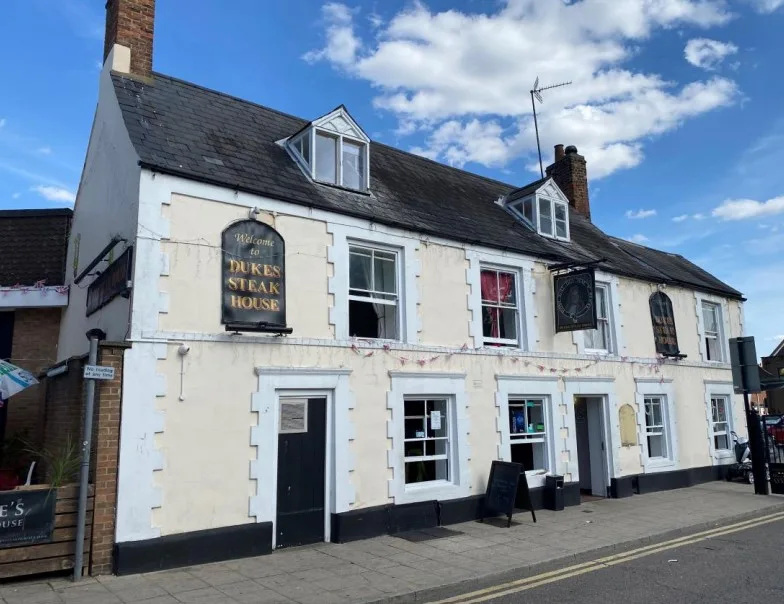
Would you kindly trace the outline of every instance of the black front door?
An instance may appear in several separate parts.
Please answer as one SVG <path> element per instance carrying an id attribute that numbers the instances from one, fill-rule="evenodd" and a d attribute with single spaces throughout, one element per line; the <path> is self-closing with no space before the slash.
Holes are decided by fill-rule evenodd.
<path id="1" fill-rule="evenodd" d="M 324 541 L 325 513 L 326 404 L 326 398 L 280 398 L 278 450 L 276 544 L 278 548 Z"/>

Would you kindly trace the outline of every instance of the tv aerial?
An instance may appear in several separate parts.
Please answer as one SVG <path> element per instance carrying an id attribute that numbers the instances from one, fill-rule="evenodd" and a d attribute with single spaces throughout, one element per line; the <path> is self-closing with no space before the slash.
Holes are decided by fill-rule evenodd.
<path id="1" fill-rule="evenodd" d="M 544 91 L 566 86 L 572 84 L 572 81 L 564 82 L 552 85 L 539 87 L 539 77 L 537 76 L 533 86 L 530 91 L 536 135 L 537 146 L 541 177 L 544 178 L 544 174 L 537 119 L 535 99 L 536 100 L 543 104 L 543 98 L 541 94 Z"/>

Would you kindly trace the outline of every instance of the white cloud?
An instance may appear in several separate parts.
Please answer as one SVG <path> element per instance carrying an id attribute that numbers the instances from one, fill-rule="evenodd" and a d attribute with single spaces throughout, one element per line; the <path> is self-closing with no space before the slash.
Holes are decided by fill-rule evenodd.
<path id="1" fill-rule="evenodd" d="M 353 15 L 351 10 L 345 5 L 338 3 L 327 3 L 322 8 L 322 15 L 328 25 L 326 30 L 327 44 L 323 49 L 316 51 L 310 51 L 303 55 L 303 59 L 310 63 L 325 60 L 335 65 L 346 68 L 355 63 L 358 52 L 361 46 L 361 41 L 354 35 L 353 26 Z"/>
<path id="2" fill-rule="evenodd" d="M 625 216 L 630 219 L 644 219 L 649 217 L 656 216 L 657 212 L 655 209 L 647 210 L 641 209 L 637 211 L 628 210 L 625 212 Z"/>
<path id="3" fill-rule="evenodd" d="M 649 238 L 646 236 L 639 233 L 626 238 L 629 241 L 635 243 L 641 244 L 649 241 Z"/>
<path id="4" fill-rule="evenodd" d="M 15 199 L 19 199 L 21 197 L 21 193 L 17 192 L 12 194 L 12 199 L 17 200 Z"/>
<path id="5" fill-rule="evenodd" d="M 42 155 L 51 155 L 52 151 L 51 147 L 47 146 L 44 146 L 37 149 L 37 153 L 38 153 Z"/>
<path id="6" fill-rule="evenodd" d="M 683 215 L 676 216 L 672 218 L 672 221 L 677 223 L 682 222 L 688 219 L 690 215 L 686 214 L 681 214 Z"/>
<path id="7" fill-rule="evenodd" d="M 66 203 L 73 203 L 75 200 L 75 194 L 72 192 L 64 188 L 54 186 L 39 185 L 31 188 L 31 190 L 37 193 L 49 201 L 54 201 Z"/>
<path id="8" fill-rule="evenodd" d="M 780 7 L 784 6 L 784 0 L 746 0 L 751 3 L 758 12 L 763 13 L 771 13 L 775 11 Z"/>
<path id="9" fill-rule="evenodd" d="M 697 67 L 708 70 L 715 70 L 723 61 L 727 57 L 738 52 L 738 47 L 731 43 L 726 43 L 715 40 L 703 38 L 696 38 L 689 40 L 684 49 L 684 54 L 687 62 Z"/>
<path id="10" fill-rule="evenodd" d="M 784 196 L 780 196 L 763 202 L 748 199 L 726 200 L 712 211 L 713 216 L 726 221 L 741 220 L 763 216 L 767 216 L 784 213 Z"/>
<path id="11" fill-rule="evenodd" d="M 704 214 L 700 213 L 697 213 L 691 216 L 695 220 L 701 220 L 705 219 L 706 216 Z"/>
<path id="12" fill-rule="evenodd" d="M 0 128 L 2 128 L 4 127 L 6 123 L 6 119 L 4 118 L 0 118 Z"/>
<path id="13" fill-rule="evenodd" d="M 528 92 L 537 75 L 547 76 L 544 85 L 572 79 L 573 85 L 545 92 L 546 100 L 538 113 L 543 149 L 556 143 L 575 144 L 588 160 L 592 179 L 638 165 L 644 158 L 643 144 L 651 137 L 675 129 L 684 121 L 735 101 L 738 89 L 733 81 L 719 77 L 678 86 L 655 73 L 633 72 L 628 66 L 629 60 L 656 29 L 685 26 L 704 27 L 723 24 L 731 18 L 722 0 L 626 0 L 619 2 L 588 0 L 567 3 L 562 0 L 506 0 L 485 12 L 433 11 L 418 1 L 373 28 L 361 27 L 355 9 L 332 2 L 322 8 L 326 23 L 324 46 L 303 56 L 308 62 L 325 61 L 351 76 L 365 80 L 377 90 L 374 107 L 395 114 L 407 133 L 424 130 L 430 135 L 417 151 L 459 165 L 472 161 L 499 167 L 522 155 L 531 170 L 539 172 L 533 157 L 536 147 Z"/>

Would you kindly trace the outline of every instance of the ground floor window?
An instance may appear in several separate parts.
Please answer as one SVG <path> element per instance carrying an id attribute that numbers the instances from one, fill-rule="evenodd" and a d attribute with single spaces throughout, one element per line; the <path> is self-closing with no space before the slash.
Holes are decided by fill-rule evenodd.
<path id="1" fill-rule="evenodd" d="M 444 398 L 434 399 L 417 399 L 404 399 L 404 418 L 405 422 L 404 445 L 405 484 L 412 484 L 451 480 L 450 462 L 451 458 L 450 428 L 452 421 L 449 400 Z"/>
<path id="2" fill-rule="evenodd" d="M 669 457 L 668 450 L 668 440 L 666 418 L 666 399 L 662 396 L 644 396 L 646 434 L 648 453 L 649 459 L 665 459 Z"/>
<path id="3" fill-rule="evenodd" d="M 725 451 L 730 449 L 729 403 L 728 396 L 711 396 L 711 405 L 712 427 L 714 451 Z"/>
<path id="4" fill-rule="evenodd" d="M 548 471 L 547 438 L 547 431 L 545 407 L 545 398 L 534 398 L 516 399 L 510 398 L 508 406 L 511 455 L 511 462 L 521 463 L 526 471 L 542 470 Z"/>

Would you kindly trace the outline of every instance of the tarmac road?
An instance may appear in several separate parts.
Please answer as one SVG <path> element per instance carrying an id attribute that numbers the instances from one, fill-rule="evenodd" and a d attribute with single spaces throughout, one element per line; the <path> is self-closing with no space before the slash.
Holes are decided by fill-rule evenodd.
<path id="1" fill-rule="evenodd" d="M 443 604 L 490 604 L 549 603 L 612 604 L 750 603 L 761 604 L 784 603 L 784 515 L 778 515 L 719 528 L 712 531 L 646 547 L 546 573 L 437 601 Z"/>

